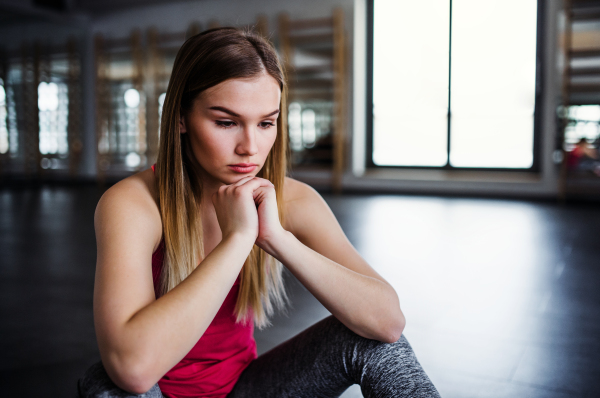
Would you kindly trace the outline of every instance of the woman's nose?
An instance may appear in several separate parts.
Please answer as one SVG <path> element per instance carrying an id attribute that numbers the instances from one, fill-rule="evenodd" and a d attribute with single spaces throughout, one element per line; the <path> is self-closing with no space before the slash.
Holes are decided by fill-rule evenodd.
<path id="1" fill-rule="evenodd" d="M 245 127 L 242 133 L 239 141 L 236 147 L 236 154 L 246 156 L 252 156 L 258 154 L 258 148 L 256 140 L 256 133 L 255 128 L 251 127 Z"/>

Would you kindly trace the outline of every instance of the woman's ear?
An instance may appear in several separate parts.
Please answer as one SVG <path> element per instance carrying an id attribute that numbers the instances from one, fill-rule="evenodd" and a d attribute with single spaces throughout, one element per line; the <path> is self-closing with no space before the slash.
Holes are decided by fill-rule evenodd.
<path id="1" fill-rule="evenodd" d="M 179 122 L 180 128 L 180 133 L 183 134 L 187 132 L 186 126 L 185 123 L 185 119 L 183 115 L 181 116 L 180 117 L 180 124 Z"/>

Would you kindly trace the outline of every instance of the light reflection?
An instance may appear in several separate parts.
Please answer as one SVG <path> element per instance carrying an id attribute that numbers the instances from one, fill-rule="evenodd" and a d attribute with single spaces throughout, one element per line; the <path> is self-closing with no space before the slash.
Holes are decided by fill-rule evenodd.
<path id="1" fill-rule="evenodd" d="M 126 90 L 124 94 L 124 100 L 127 107 L 132 108 L 136 108 L 139 106 L 140 102 L 140 95 L 138 91 L 135 89 L 131 88 L 127 90 Z"/>
<path id="2" fill-rule="evenodd" d="M 419 328 L 434 328 L 439 331 L 461 333 L 467 329 L 473 334 L 515 336 L 522 332 L 524 316 L 539 310 L 542 299 L 549 289 L 548 281 L 555 277 L 554 264 L 547 262 L 556 249 L 545 225 L 545 210 L 533 204 L 500 201 L 434 198 L 398 198 L 381 196 L 361 203 L 360 227 L 357 231 L 357 248 L 365 258 L 398 292 L 407 321 L 406 334 L 413 339 Z M 431 352 L 433 361 L 440 360 Z"/>
<path id="3" fill-rule="evenodd" d="M 125 158 L 125 162 L 128 167 L 133 168 L 138 167 L 140 164 L 141 160 L 140 156 L 136 153 L 134 152 L 130 152 Z"/>

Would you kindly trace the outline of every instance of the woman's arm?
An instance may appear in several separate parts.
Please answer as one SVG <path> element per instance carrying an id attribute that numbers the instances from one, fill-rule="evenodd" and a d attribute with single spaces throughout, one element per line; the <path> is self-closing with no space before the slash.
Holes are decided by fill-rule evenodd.
<path id="1" fill-rule="evenodd" d="M 286 179 L 286 225 L 287 231 L 279 227 L 272 227 L 263 231 L 262 219 L 269 218 L 259 207 L 259 217 L 261 224 L 261 231 L 259 235 L 259 245 L 285 265 L 308 290 L 339 320 L 356 333 L 364 337 L 385 342 L 395 342 L 400 338 L 405 322 L 395 290 L 361 257 L 348 240 L 328 206 L 316 191 L 306 185 L 290 179 Z"/>
<path id="2" fill-rule="evenodd" d="M 110 377 L 119 387 L 134 393 L 144 393 L 186 355 L 197 342 L 212 321 L 236 279 L 254 243 L 258 228 L 258 219 L 252 198 L 252 192 L 260 182 L 251 182 L 236 192 L 222 190 L 215 206 L 223 235 L 221 241 L 183 282 L 159 299 L 155 299 L 151 269 L 151 255 L 161 239 L 162 227 L 156 204 L 141 182 L 133 179 L 118 184 L 105 193 L 98 205 L 95 216 L 98 253 L 94 295 L 94 316 L 99 347 L 103 363 Z"/>

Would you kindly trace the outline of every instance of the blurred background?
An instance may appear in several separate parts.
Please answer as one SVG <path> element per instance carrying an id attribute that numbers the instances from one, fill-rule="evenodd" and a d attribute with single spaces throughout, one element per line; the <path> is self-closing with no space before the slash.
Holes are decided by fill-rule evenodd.
<path id="1" fill-rule="evenodd" d="M 0 0 L 0 320 L 0 389 L 8 396 L 76 396 L 75 383 L 89 365 L 99 360 L 93 328 L 92 297 L 95 257 L 93 214 L 98 199 L 110 185 L 155 163 L 162 106 L 176 52 L 187 37 L 212 27 L 231 26 L 254 30 L 274 43 L 287 70 L 289 91 L 287 115 L 291 160 L 290 175 L 320 190 L 358 251 L 397 289 L 408 322 L 405 334 L 443 397 L 600 397 L 600 290 L 600 206 L 600 1 L 588 0 L 194 0 Z M 288 315 L 275 317 L 272 328 L 255 332 L 260 354 L 329 314 L 291 275 L 286 275 L 293 306 Z M 361 397 L 360 389 L 354 385 L 343 397 Z"/>

